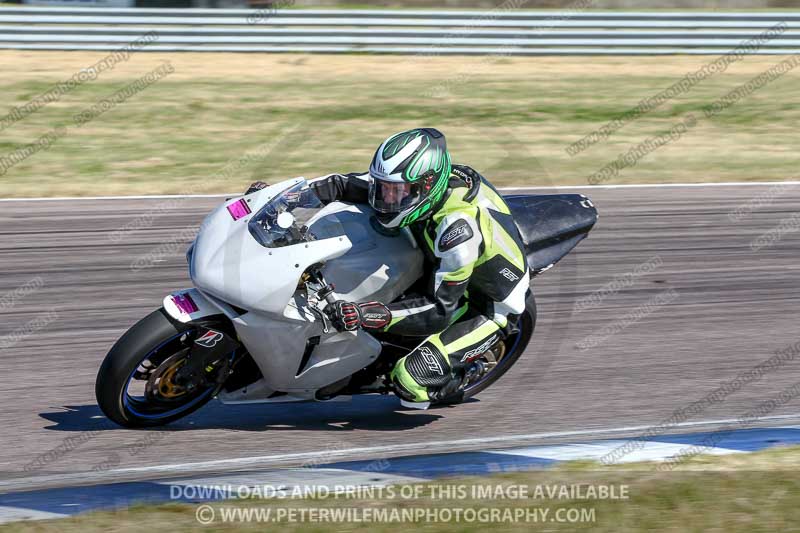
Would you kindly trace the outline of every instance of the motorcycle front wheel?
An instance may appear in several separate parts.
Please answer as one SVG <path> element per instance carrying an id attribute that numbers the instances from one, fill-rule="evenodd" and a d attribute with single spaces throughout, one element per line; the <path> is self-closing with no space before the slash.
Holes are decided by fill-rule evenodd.
<path id="1" fill-rule="evenodd" d="M 170 320 L 162 308 L 153 312 L 132 326 L 115 344 L 107 355 L 98 371 L 95 388 L 96 398 L 103 413 L 111 420 L 122 426 L 132 428 L 160 426 L 181 418 L 200 408 L 214 396 L 216 387 L 210 385 L 182 386 L 175 380 L 177 370 L 185 363 L 195 336 L 193 328 Z"/>

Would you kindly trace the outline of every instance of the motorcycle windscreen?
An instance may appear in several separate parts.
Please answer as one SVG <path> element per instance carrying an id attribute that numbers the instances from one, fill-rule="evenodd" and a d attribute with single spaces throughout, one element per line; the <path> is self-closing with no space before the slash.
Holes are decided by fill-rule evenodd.
<path id="1" fill-rule="evenodd" d="M 303 220 L 322 211 L 316 208 L 317 203 L 303 194 L 304 179 L 296 179 L 284 184 L 265 189 L 245 198 L 253 213 L 236 218 L 229 207 L 242 200 L 238 198 L 228 201 L 206 217 L 199 231 L 191 254 L 190 275 L 196 287 L 204 293 L 230 305 L 257 312 L 282 314 L 291 299 L 304 272 L 310 265 L 323 262 L 342 255 L 352 246 L 336 216 L 325 218 L 323 226 L 331 238 L 320 237 L 323 232 L 311 231 L 301 225 Z"/>
<path id="2" fill-rule="evenodd" d="M 343 235 L 343 230 L 335 224 L 320 225 L 318 229 L 310 232 L 307 224 L 324 206 L 312 189 L 307 187 L 304 180 L 289 187 L 278 194 L 263 206 L 250 220 L 248 224 L 248 229 L 251 235 L 263 246 L 269 248 L 276 248 L 298 244 L 311 240 L 316 240 Z"/>

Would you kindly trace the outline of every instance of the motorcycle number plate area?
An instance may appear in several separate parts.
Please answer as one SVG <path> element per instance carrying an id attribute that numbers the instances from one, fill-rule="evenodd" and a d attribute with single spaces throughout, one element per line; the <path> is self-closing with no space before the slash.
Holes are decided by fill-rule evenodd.
<path id="1" fill-rule="evenodd" d="M 219 314 L 222 312 L 219 308 L 215 306 L 203 295 L 196 289 L 192 288 L 173 292 L 165 297 L 162 303 L 164 309 L 171 318 L 182 323 L 188 323 L 209 316 Z"/>

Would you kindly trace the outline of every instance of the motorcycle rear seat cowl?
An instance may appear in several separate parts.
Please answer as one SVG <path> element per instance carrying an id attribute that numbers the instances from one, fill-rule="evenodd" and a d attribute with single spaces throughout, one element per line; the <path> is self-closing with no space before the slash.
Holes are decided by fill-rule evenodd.
<path id="1" fill-rule="evenodd" d="M 578 194 L 559 194 L 555 195 L 514 195 L 504 196 L 519 230 L 525 247 L 531 276 L 538 274 L 556 263 L 586 237 L 597 221 L 598 216 L 596 208 L 586 196 Z"/>

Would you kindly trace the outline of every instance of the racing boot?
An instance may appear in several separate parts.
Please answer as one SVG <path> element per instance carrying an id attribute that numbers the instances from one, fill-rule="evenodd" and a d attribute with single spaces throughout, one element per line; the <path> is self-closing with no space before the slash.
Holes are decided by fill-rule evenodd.
<path id="1" fill-rule="evenodd" d="M 427 340 L 407 355 L 397 361 L 390 375 L 395 391 L 404 407 L 419 409 L 426 409 L 433 403 L 439 403 L 456 393 L 463 387 L 464 379 L 463 365 L 457 363 L 453 365 L 440 342 L 435 337 Z"/>

